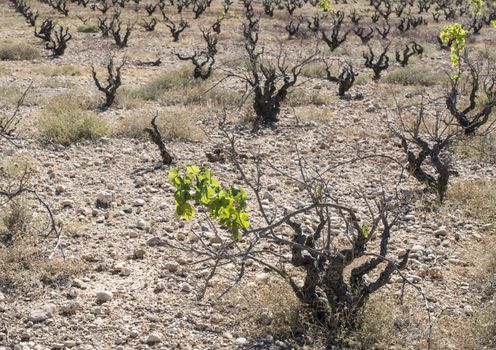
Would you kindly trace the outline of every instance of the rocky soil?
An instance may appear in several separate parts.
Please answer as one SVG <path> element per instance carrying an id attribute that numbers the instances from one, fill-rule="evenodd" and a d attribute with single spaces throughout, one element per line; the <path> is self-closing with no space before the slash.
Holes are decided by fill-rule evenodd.
<path id="1" fill-rule="evenodd" d="M 65 349 L 294 349 L 294 340 L 270 333 L 254 338 L 247 325 L 240 325 L 239 318 L 243 311 L 230 304 L 216 299 L 216 292 L 226 286 L 226 279 L 219 277 L 210 281 L 207 297 L 197 300 L 209 272 L 208 265 L 197 265 L 198 255 L 169 247 L 178 243 L 195 248 L 200 245 L 192 231 L 199 232 L 213 245 L 218 244 L 210 229 L 199 218 L 186 223 L 176 217 L 172 187 L 167 184 L 167 167 L 160 164 L 157 147 L 144 139 L 105 137 L 93 142 L 84 142 L 66 147 L 39 141 L 36 129 L 36 119 L 44 109 L 35 104 L 22 107 L 24 133 L 17 147 L 4 140 L 0 141 L 1 159 L 27 158 L 34 169 L 30 184 L 54 211 L 57 220 L 63 224 L 61 246 L 67 260 L 81 265 L 81 272 L 56 284 L 33 286 L 33 290 L 20 292 L 0 291 L 0 349 L 32 350 Z M 365 213 L 366 209 L 354 191 L 361 188 L 370 199 L 379 195 L 383 187 L 390 192 L 400 177 L 399 167 L 393 162 L 376 158 L 355 162 L 347 162 L 359 156 L 384 154 L 403 162 L 404 156 L 397 141 L 387 128 L 386 118 L 394 116 L 392 101 L 382 94 L 389 87 L 370 82 L 355 88 L 364 97 L 360 100 L 338 100 L 335 95 L 335 86 L 319 81 L 311 80 L 297 92 L 308 95 L 318 92 L 330 97 L 332 104 L 319 106 L 325 113 L 325 118 L 313 118 L 305 112 L 296 118 L 287 105 L 277 128 L 251 133 L 249 126 L 238 121 L 232 124 L 243 166 L 253 170 L 253 155 L 258 154 L 263 160 L 263 202 L 269 211 L 279 214 L 285 209 L 295 209 L 309 202 L 305 192 L 295 181 L 270 167 L 269 164 L 294 177 L 299 177 L 298 153 L 309 167 L 320 171 L 329 167 L 328 177 L 335 197 Z M 474 267 L 466 253 L 496 229 L 494 223 L 480 222 L 457 214 L 456 210 L 438 215 L 422 208 L 423 201 L 412 201 L 408 215 L 394 229 L 390 243 L 390 257 L 402 257 L 409 248 L 412 252 L 405 274 L 409 281 L 425 290 L 434 324 L 444 317 L 462 320 L 470 319 L 485 297 L 483 286 L 478 285 L 470 272 Z M 242 184 L 241 177 L 230 162 L 208 162 L 206 153 L 227 143 L 218 130 L 218 115 L 211 106 L 199 106 L 209 117 L 197 123 L 207 135 L 201 142 L 169 141 L 167 145 L 176 158 L 175 164 L 206 164 L 222 182 Z M 452 183 L 495 179 L 496 166 L 455 153 L 452 162 L 458 173 Z M 17 62 L 0 62 L 0 83 L 25 85 L 33 67 L 59 64 L 44 57 L 23 67 Z M 88 69 L 96 57 L 83 49 L 94 39 L 79 32 L 71 43 L 75 45 L 62 60 Z M 269 274 L 256 262 L 247 267 L 244 283 L 268 284 L 277 277 Z M 422 61 L 436 69 L 449 65 L 446 54 L 436 51 L 425 56 Z M 83 77 L 59 77 L 67 86 L 94 90 L 89 75 Z M 396 275 L 380 293 L 401 295 L 402 279 Z M 138 85 L 160 69 L 151 69 L 140 75 L 138 70 L 129 70 L 137 75 L 128 80 L 130 85 Z M 403 174 L 401 189 L 404 194 L 419 188 L 414 180 Z M 425 328 L 422 333 L 404 348 L 425 349 Z M 44 87 L 40 83 L 35 90 L 38 95 L 56 94 L 67 89 Z M 117 124 L 125 108 L 105 112 L 103 117 Z M 248 198 L 254 225 L 260 224 L 252 192 Z M 12 37 L 30 36 L 30 29 L 20 25 L 11 32 Z M 407 101 L 414 88 L 396 87 L 400 98 Z M 2 1 L 0 9 L 9 16 L 18 16 Z M 153 103 L 136 109 L 149 113 L 152 108 L 165 108 Z M 171 47 L 166 45 L 152 53 L 170 54 Z M 301 217 L 302 222 L 311 227 L 316 224 L 308 217 Z M 317 345 L 307 342 L 301 349 L 319 349 Z M 487 36 L 482 36 L 480 44 L 490 40 Z M 232 271 L 225 269 L 220 274 L 231 275 Z M 104 49 L 93 49 L 103 57 Z M 269 316 L 262 323 L 269 324 L 273 321 Z M 58 251 L 53 259 L 62 259 Z"/>

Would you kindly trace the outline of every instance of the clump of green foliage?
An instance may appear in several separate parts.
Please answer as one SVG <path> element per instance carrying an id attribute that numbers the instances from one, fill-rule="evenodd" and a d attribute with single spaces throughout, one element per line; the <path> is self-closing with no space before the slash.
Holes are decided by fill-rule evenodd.
<path id="1" fill-rule="evenodd" d="M 212 176 L 210 169 L 204 167 L 200 168 L 194 165 L 186 165 L 184 171 L 177 167 L 170 169 L 168 173 L 168 182 L 177 188 L 174 194 L 176 205 L 176 214 L 180 217 L 186 220 L 191 220 L 195 214 L 195 208 L 191 201 L 196 205 L 205 207 L 209 212 L 210 219 L 215 220 L 218 224 L 227 229 L 231 232 L 233 239 L 240 239 L 242 234 L 241 231 L 246 229 L 250 226 L 249 219 L 249 215 L 245 212 L 247 195 L 243 188 L 234 185 L 226 186 L 222 186 L 216 178 Z"/>
<path id="2" fill-rule="evenodd" d="M 331 6 L 329 0 L 320 0 L 319 3 L 319 7 L 323 10 L 328 13 L 333 13 L 334 11 Z"/>
<path id="3" fill-rule="evenodd" d="M 451 50 L 451 54 L 450 58 L 452 63 L 455 67 L 459 68 L 461 64 L 461 56 L 465 48 L 465 40 L 468 34 L 468 33 L 459 23 L 453 23 L 455 24 L 446 25 L 442 30 L 440 34 L 440 38 L 444 44 L 450 44 Z"/>

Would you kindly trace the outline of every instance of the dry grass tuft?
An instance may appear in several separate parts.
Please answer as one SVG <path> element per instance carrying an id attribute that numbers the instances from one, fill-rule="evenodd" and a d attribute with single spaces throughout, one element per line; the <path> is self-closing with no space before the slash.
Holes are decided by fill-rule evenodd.
<path id="1" fill-rule="evenodd" d="M 331 104 L 331 98 L 329 95 L 325 95 L 322 91 L 322 89 L 310 89 L 308 85 L 306 90 L 301 88 L 292 90 L 288 95 L 287 99 L 283 103 L 283 105 L 287 105 L 291 107 L 304 106 L 323 106 Z"/>
<path id="2" fill-rule="evenodd" d="M 86 110 L 90 106 L 92 102 L 77 97 L 71 94 L 64 94 L 51 99 L 47 107 L 47 113 L 40 119 L 39 126 L 40 133 L 43 140 L 64 145 L 69 145 L 84 140 L 93 140 L 105 136 L 109 134 L 109 128 L 107 122 L 97 116 L 94 112 Z"/>
<path id="3" fill-rule="evenodd" d="M 393 346 L 397 346 L 410 349 L 417 349 L 426 348 L 427 336 L 427 331 L 426 313 L 423 309 L 423 302 L 416 296 L 414 291 L 411 290 L 405 293 L 405 299 L 403 305 L 397 297 L 381 295 L 373 295 L 363 311 L 360 321 L 360 327 L 350 333 L 343 333 L 344 340 L 347 344 L 349 349 L 387 349 Z"/>
<path id="4" fill-rule="evenodd" d="M 28 239 L 17 241 L 11 246 L 0 246 L 0 290 L 14 294 L 28 292 L 32 293 L 44 285 L 63 284 L 72 276 L 84 270 L 84 264 L 78 260 L 63 260 L 56 258 L 49 260 L 41 249 L 33 246 L 33 242 Z"/>
<path id="5" fill-rule="evenodd" d="M 315 78 L 325 78 L 327 73 L 326 74 L 325 64 L 321 63 L 312 63 L 303 67 L 301 71 L 301 74 L 306 77 Z M 333 72 L 334 74 L 337 69 L 334 69 Z"/>
<path id="6" fill-rule="evenodd" d="M 455 212 L 456 215 L 460 215 L 471 220 L 479 220 L 488 223 L 494 223 L 496 220 L 496 207 L 494 204 L 496 200 L 496 182 L 495 178 L 490 180 L 470 181 L 466 181 L 452 184 L 448 191 L 448 199 L 446 203 L 447 210 Z"/>
<path id="7" fill-rule="evenodd" d="M 203 131 L 197 124 L 201 116 L 199 110 L 183 107 L 172 111 L 168 111 L 160 115 L 157 119 L 157 125 L 161 133 L 164 140 L 179 140 L 200 141 L 204 139 L 205 135 Z M 146 127 L 150 127 L 152 116 L 146 113 L 139 113 L 130 115 L 123 119 L 114 129 L 113 134 L 119 137 L 140 139 L 147 138 L 147 134 L 143 131 Z"/>
<path id="8" fill-rule="evenodd" d="M 84 74 L 84 69 L 80 66 L 68 64 L 64 64 L 60 65 L 42 65 L 34 69 L 35 73 L 45 76 L 53 77 L 60 76 L 80 76 Z"/>
<path id="9" fill-rule="evenodd" d="M 433 72 L 430 68 L 424 65 L 410 65 L 398 68 L 390 72 L 383 78 L 383 82 L 393 84 L 408 86 L 425 86 L 427 87 L 432 86 L 446 82 L 447 78 L 446 74 Z"/>
<path id="10" fill-rule="evenodd" d="M 15 106 L 15 105 L 22 93 L 20 89 L 16 86 L 11 84 L 5 84 L 0 85 L 0 107 L 3 107 L 3 105 L 11 106 Z"/>
<path id="11" fill-rule="evenodd" d="M 260 338 L 270 335 L 277 339 L 288 339 L 294 337 L 295 334 L 305 332 L 305 326 L 302 322 L 303 315 L 302 310 L 302 306 L 287 283 L 279 279 L 272 279 L 267 274 L 267 279 L 262 280 L 238 286 L 224 297 L 223 303 L 235 310 L 235 326 L 240 328 L 240 332 L 255 338 Z"/>
<path id="12" fill-rule="evenodd" d="M 152 100 L 159 100 L 164 98 L 167 92 L 174 90 L 182 90 L 187 88 L 191 88 L 201 83 L 201 81 L 194 79 L 190 71 L 187 67 L 183 67 L 180 69 L 167 71 L 139 88 L 130 90 L 123 90 L 124 94 L 131 98 L 139 99 L 147 101 Z"/>
<path id="13" fill-rule="evenodd" d="M 3 201 L 0 205 L 0 290 L 15 294 L 35 292 L 45 284 L 58 284 L 66 282 L 69 277 L 83 269 L 84 265 L 79 261 L 74 260 L 68 261 L 63 261 L 57 258 L 48 259 L 46 251 L 47 245 L 51 243 L 51 239 L 44 240 L 42 236 L 47 225 L 47 216 L 39 211 L 42 210 L 37 201 L 26 194 L 15 197 L 7 202 Z M 29 171 L 28 165 L 24 166 L 24 159 L 10 159 L 9 166 L 2 166 L 2 173 L 5 181 L 18 179 L 21 173 Z M 24 177 L 25 181 L 29 181 L 29 177 Z"/>
<path id="14" fill-rule="evenodd" d="M 470 279 L 473 289 L 477 291 L 480 296 L 480 305 L 473 305 L 478 302 L 474 300 L 470 301 L 474 310 L 473 316 L 459 315 L 443 315 L 436 324 L 435 333 L 436 337 L 434 338 L 436 347 L 440 349 L 496 349 L 496 243 L 495 239 L 496 231 L 491 232 L 484 232 L 486 237 L 476 245 L 469 245 L 465 247 L 464 259 L 471 262 L 471 266 L 469 270 L 464 272 Z"/>
<path id="15" fill-rule="evenodd" d="M 482 135 L 468 138 L 462 141 L 456 148 L 459 153 L 470 158 L 478 160 L 484 163 L 491 164 L 496 164 L 496 135 L 492 133 Z"/>
<path id="16" fill-rule="evenodd" d="M 203 81 L 192 76 L 192 67 L 184 66 L 177 70 L 169 70 L 140 87 L 132 89 L 122 89 L 118 94 L 118 103 L 125 106 L 129 105 L 133 106 L 136 103 L 129 102 L 134 100 L 149 101 L 158 101 L 163 105 L 179 105 L 204 104 L 218 106 L 222 105 L 231 106 L 238 105 L 242 99 L 242 93 L 237 91 L 219 86 L 213 87 L 213 77 L 208 81 Z"/>
<path id="17" fill-rule="evenodd" d="M 96 24 L 90 23 L 85 23 L 87 24 L 83 24 L 77 27 L 77 31 L 83 33 L 97 33 L 99 32 L 99 28 Z"/>
<path id="18" fill-rule="evenodd" d="M 30 45 L 21 43 L 0 43 L 0 61 L 4 60 L 7 61 L 32 60 L 40 57 L 40 51 L 36 48 Z"/>

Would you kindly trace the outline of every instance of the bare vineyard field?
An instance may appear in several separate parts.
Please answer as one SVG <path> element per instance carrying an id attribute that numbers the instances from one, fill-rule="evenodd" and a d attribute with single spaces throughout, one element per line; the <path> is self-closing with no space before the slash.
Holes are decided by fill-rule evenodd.
<path id="1" fill-rule="evenodd" d="M 0 349 L 32 350 L 63 349 L 496 349 L 496 205 L 496 4 L 489 0 L 252 0 L 11 0 L 0 3 Z"/>

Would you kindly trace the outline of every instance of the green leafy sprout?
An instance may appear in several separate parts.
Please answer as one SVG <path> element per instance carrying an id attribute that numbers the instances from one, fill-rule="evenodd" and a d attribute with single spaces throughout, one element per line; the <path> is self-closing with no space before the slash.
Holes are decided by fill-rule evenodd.
<path id="1" fill-rule="evenodd" d="M 186 220 L 191 220 L 195 215 L 195 205 L 204 207 L 208 210 L 210 218 L 231 232 L 233 239 L 240 239 L 242 235 L 242 231 L 248 229 L 250 225 L 249 220 L 249 215 L 245 212 L 247 195 L 243 188 L 233 185 L 225 187 L 211 174 L 211 170 L 204 167 L 200 168 L 194 165 L 185 165 L 183 169 L 176 167 L 170 169 L 168 173 L 168 182 L 176 188 L 174 195 L 176 204 L 176 214 L 180 217 Z"/>
<path id="2" fill-rule="evenodd" d="M 469 33 L 458 23 L 448 25 L 444 26 L 444 27 L 440 33 L 440 37 L 441 41 L 445 44 L 450 44 L 451 52 L 450 58 L 453 65 L 459 69 L 461 65 L 461 58 L 462 54 L 465 49 L 465 40 Z M 458 80 L 458 75 L 453 78 Z"/>
<path id="3" fill-rule="evenodd" d="M 333 13 L 335 11 L 332 8 L 330 4 L 330 0 L 320 0 L 319 3 L 319 7 L 325 11 L 325 12 L 329 13 Z"/>
<path id="4" fill-rule="evenodd" d="M 369 236 L 370 232 L 370 228 L 368 224 L 364 224 L 360 229 L 360 233 L 364 236 L 363 237 L 367 239 Z"/>

